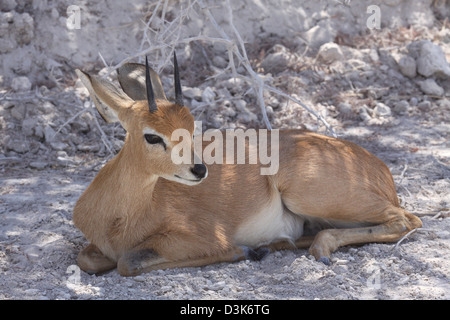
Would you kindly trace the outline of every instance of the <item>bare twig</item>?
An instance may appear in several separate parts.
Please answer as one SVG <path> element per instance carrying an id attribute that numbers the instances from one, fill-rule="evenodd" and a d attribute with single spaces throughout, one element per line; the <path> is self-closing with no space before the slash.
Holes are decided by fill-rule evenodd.
<path id="1" fill-rule="evenodd" d="M 445 169 L 448 170 L 450 170 L 450 166 L 449 166 L 438 159 L 436 157 L 433 153 L 432 156 L 432 158 L 434 161 Z"/>
<path id="2" fill-rule="evenodd" d="M 237 77 L 237 73 L 234 64 L 233 54 L 235 55 L 239 61 L 246 70 L 250 77 L 241 76 L 243 79 L 252 84 L 255 92 L 266 127 L 270 130 L 272 129 L 270 122 L 268 118 L 263 96 L 264 82 L 262 78 L 253 70 L 247 57 L 247 56 L 243 40 L 235 27 L 233 23 L 233 18 L 231 6 L 229 0 L 225 1 L 227 5 L 229 24 L 233 31 L 241 50 L 239 51 L 237 44 L 233 41 L 231 39 L 217 22 L 208 7 L 204 5 L 203 1 L 199 1 L 200 7 L 214 27 L 225 40 L 232 41 L 233 45 L 227 46 L 230 65 L 234 76 Z"/>
<path id="3" fill-rule="evenodd" d="M 267 128 L 271 129 L 264 102 L 263 91 L 268 90 L 276 94 L 284 97 L 291 101 L 292 101 L 301 106 L 324 124 L 328 131 L 335 137 L 337 136 L 333 129 L 322 116 L 307 106 L 297 99 L 277 89 L 272 87 L 265 83 L 261 76 L 256 73 L 252 68 L 248 59 L 243 41 L 238 31 L 233 23 L 233 17 L 230 2 L 226 1 L 228 13 L 229 24 L 237 40 L 237 44 L 235 44 L 225 32 L 222 27 L 220 27 L 209 9 L 204 5 L 203 1 L 199 1 L 200 6 L 215 28 L 224 39 L 229 42 L 228 46 L 229 66 L 231 66 L 232 72 L 234 77 L 238 77 L 244 80 L 252 86 L 256 94 L 263 118 Z M 233 57 L 236 56 L 240 63 L 246 70 L 249 76 L 238 75 L 236 71 Z M 239 44 L 240 50 L 237 48 Z"/>
<path id="4" fill-rule="evenodd" d="M 109 67 L 106 62 L 104 58 L 100 52 L 98 52 L 98 54 L 103 63 L 105 67 Z"/>
<path id="5" fill-rule="evenodd" d="M 220 74 L 230 71 L 233 77 L 243 79 L 251 88 L 255 94 L 259 108 L 265 124 L 268 129 L 272 128 L 270 121 L 268 117 L 264 100 L 264 91 L 268 91 L 285 98 L 297 104 L 303 108 L 324 125 L 329 133 L 335 137 L 337 136 L 335 132 L 322 115 L 295 98 L 273 87 L 269 83 L 269 79 L 254 71 L 248 58 L 244 41 L 239 32 L 234 24 L 232 11 L 230 1 L 226 0 L 224 7 L 226 11 L 227 22 L 232 31 L 231 35 L 227 34 L 221 25 L 220 26 L 210 9 L 203 0 L 197 0 L 189 1 L 188 6 L 180 11 L 174 19 L 170 22 L 165 20 L 168 2 L 167 0 L 158 0 L 153 6 L 151 15 L 146 23 L 141 42 L 140 48 L 138 52 L 124 59 L 110 68 L 110 72 L 120 67 L 125 63 L 142 56 L 154 53 L 159 58 L 154 61 L 156 73 L 160 71 L 170 62 L 172 54 L 176 46 L 181 43 L 188 44 L 195 41 L 203 41 L 211 43 L 221 43 L 226 46 L 229 64 Z M 201 35 L 183 38 L 180 33 L 184 24 L 192 10 L 201 14 L 210 22 L 212 26 L 217 32 L 219 36 L 215 37 L 201 34 Z M 160 24 L 153 30 L 152 23 L 161 11 Z M 236 62 L 246 70 L 245 74 L 239 74 L 236 68 Z"/>
<path id="6" fill-rule="evenodd" d="M 94 121 L 101 135 L 101 139 L 103 143 L 108 150 L 111 155 L 114 155 L 115 153 L 113 150 L 113 149 L 110 142 L 109 142 L 105 133 L 102 129 L 98 121 L 96 116 L 96 112 L 93 112 L 95 108 L 93 107 L 93 103 L 91 99 L 90 104 L 90 108 L 87 109 L 92 115 L 94 119 Z"/>
<path id="7" fill-rule="evenodd" d="M 77 103 L 73 103 L 69 102 L 63 97 L 59 95 L 55 97 L 44 97 L 37 89 L 33 92 L 30 92 L 25 95 L 8 96 L 6 95 L 0 97 L 0 101 L 30 101 L 38 99 L 38 100 L 49 101 L 54 103 L 63 104 L 68 106 L 76 110 L 81 108 L 81 110 L 79 111 L 65 122 L 55 131 L 55 136 L 67 125 L 86 112 L 90 112 L 92 114 L 95 123 L 100 133 L 102 141 L 108 150 L 111 155 L 115 154 L 106 134 L 101 127 L 97 119 L 95 112 L 93 112 L 92 101 L 89 108 L 83 108 L 82 107 L 83 105 L 81 101 L 77 98 Z"/>
<path id="8" fill-rule="evenodd" d="M 407 169 L 408 169 L 408 161 L 405 157 L 405 165 L 403 170 L 402 171 L 400 175 L 400 181 L 398 182 L 399 186 L 402 182 Z"/>
<path id="9" fill-rule="evenodd" d="M 335 137 L 337 137 L 337 135 L 334 130 L 328 123 L 321 115 L 310 108 L 297 99 L 277 89 L 267 85 L 264 87 L 268 90 L 288 99 L 289 100 L 301 106 L 310 113 L 318 120 L 322 122 L 330 133 L 331 134 Z"/>
<path id="10" fill-rule="evenodd" d="M 401 238 L 396 244 L 393 248 L 393 250 L 397 250 L 398 246 L 410 235 L 420 229 L 421 228 L 416 228 L 410 231 Z"/>
<path id="11" fill-rule="evenodd" d="M 187 7 L 181 10 L 179 14 L 170 22 L 166 21 L 165 19 L 167 7 L 167 0 L 164 1 L 161 18 L 161 23 L 158 30 L 152 30 L 151 23 L 155 18 L 159 8 L 161 5 L 161 0 L 159 0 L 149 19 L 145 25 L 144 33 L 139 52 L 127 57 L 114 66 L 112 66 L 110 72 L 117 69 L 126 63 L 136 58 L 140 58 L 151 53 L 161 55 L 162 59 L 156 59 L 159 60 L 158 65 L 154 68 L 157 73 L 168 64 L 171 58 L 171 55 L 176 45 L 181 42 L 180 37 L 182 26 L 185 20 L 188 19 L 189 14 L 193 8 L 197 1 L 191 1 Z M 144 49 L 144 44 L 148 42 L 148 47 Z M 165 51 L 170 48 L 170 53 Z"/>
<path id="12" fill-rule="evenodd" d="M 73 121 L 78 117 L 84 113 L 90 111 L 87 109 L 82 109 L 82 110 L 78 112 L 73 116 L 70 118 L 63 124 L 57 129 L 54 135 L 55 137 L 62 129 L 62 128 L 69 124 Z"/>

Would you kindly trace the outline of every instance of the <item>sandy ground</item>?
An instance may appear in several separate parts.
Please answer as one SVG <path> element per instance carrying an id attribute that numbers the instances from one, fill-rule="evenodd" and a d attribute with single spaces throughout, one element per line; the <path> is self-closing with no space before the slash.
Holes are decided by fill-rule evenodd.
<path id="1" fill-rule="evenodd" d="M 403 206 L 422 217 L 423 229 L 411 235 L 400 244 L 370 244 L 359 247 L 345 247 L 333 254 L 332 265 L 326 266 L 317 262 L 304 250 L 284 251 L 271 254 L 260 262 L 245 261 L 232 264 L 220 264 L 203 267 L 157 271 L 131 278 L 123 278 L 115 271 L 99 276 L 84 274 L 75 265 L 76 254 L 87 243 L 82 234 L 73 225 L 71 218 L 73 205 L 95 174 L 91 163 L 73 162 L 63 166 L 56 163 L 46 170 L 30 169 L 28 159 L 2 161 L 0 200 L 2 208 L 0 241 L 1 299 L 450 299 L 449 273 L 450 269 L 450 224 L 448 206 L 450 185 L 448 164 L 449 154 L 448 139 L 438 139 L 449 132 L 449 124 L 428 125 L 415 118 L 385 130 L 373 130 L 362 127 L 348 128 L 348 138 L 365 146 L 385 161 L 393 172 Z M 396 140 L 396 147 L 392 147 L 391 139 Z M 102 164 L 96 159 L 94 164 Z M 423 138 L 432 139 L 432 143 Z"/>
<path id="2" fill-rule="evenodd" d="M 339 45 L 319 54 L 319 48 L 306 47 L 305 43 L 266 35 L 246 45 L 253 69 L 271 78 L 269 84 L 297 97 L 323 115 L 341 137 L 360 144 L 383 160 L 392 171 L 402 207 L 422 218 L 423 227 L 397 244 L 369 244 L 357 247 L 343 247 L 333 254 L 330 267 L 315 261 L 306 250 L 282 251 L 271 254 L 259 262 L 249 261 L 217 264 L 203 267 L 155 271 L 130 278 L 121 277 L 115 270 L 99 276 L 83 273 L 76 265 L 77 254 L 87 243 L 82 233 L 73 226 L 72 211 L 77 200 L 99 170 L 123 145 L 124 131 L 116 125 L 107 125 L 90 109 L 85 90 L 75 79 L 73 68 L 65 64 L 70 58 L 46 60 L 43 52 L 38 58 L 54 63 L 47 73 L 36 70 L 12 50 L 14 42 L 1 42 L 10 58 L 18 59 L 25 64 L 10 71 L 12 75 L 43 75 L 44 80 L 30 76 L 28 81 L 17 82 L 18 90 L 12 93 L 9 83 L 0 86 L 0 299 L 440 299 L 450 299 L 450 123 L 449 80 L 443 74 L 449 70 L 450 46 L 449 25 L 438 24 L 432 29 L 433 20 L 427 28 L 407 28 L 389 29 L 353 37 L 334 35 L 325 38 Z M 196 117 L 210 127 L 223 128 L 264 126 L 255 96 L 246 84 L 231 78 L 230 73 L 209 79 L 227 65 L 227 54 L 208 44 L 194 44 L 180 54 L 182 80 L 186 101 Z M 266 92 L 267 113 L 274 128 L 306 128 L 324 133 L 324 127 L 299 106 Z M 440 47 L 432 47 L 435 56 L 441 54 L 439 70 L 428 75 L 416 73 L 416 65 L 425 54 L 420 50 L 424 38 Z M 164 70 L 163 84 L 167 92 L 172 92 L 170 71 Z M 25 45 L 34 38 L 17 29 Z M 97 19 L 100 13 L 89 8 L 90 19 Z M 85 68 L 99 70 L 100 63 L 89 63 Z M 82 65 L 82 58 L 93 56 L 88 52 L 73 63 Z M 126 47 L 119 55 L 118 61 L 132 49 Z M 52 9 L 51 15 L 64 20 L 62 14 Z M 35 57 L 34 53 L 21 49 L 19 53 Z M 89 50 L 97 54 L 94 39 Z M 28 23 L 29 17 L 13 14 Z M 405 62 L 413 62 L 413 74 Z M 86 29 L 95 31 L 96 26 L 87 24 Z M 46 33 L 36 26 L 34 33 Z M 112 42 L 108 50 L 116 50 Z M 13 19 L 4 14 L 1 19 Z M 44 27 L 41 19 L 35 23 Z M 1 25 L 8 28 L 15 23 Z M 15 66 L 14 60 L 7 65 Z"/>

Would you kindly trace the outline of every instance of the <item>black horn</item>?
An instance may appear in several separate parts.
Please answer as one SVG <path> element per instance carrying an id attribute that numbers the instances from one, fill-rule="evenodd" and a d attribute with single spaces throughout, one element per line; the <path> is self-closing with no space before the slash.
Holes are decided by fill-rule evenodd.
<path id="1" fill-rule="evenodd" d="M 180 79 L 179 76 L 178 66 L 177 61 L 176 54 L 174 51 L 174 77 L 175 97 L 175 103 L 180 106 L 182 106 L 184 105 L 183 100 L 183 96 Z"/>
<path id="2" fill-rule="evenodd" d="M 152 86 L 150 74 L 147 56 L 146 58 L 146 85 L 147 97 L 149 108 L 150 113 L 156 112 L 157 111 L 157 107 L 156 103 Z"/>

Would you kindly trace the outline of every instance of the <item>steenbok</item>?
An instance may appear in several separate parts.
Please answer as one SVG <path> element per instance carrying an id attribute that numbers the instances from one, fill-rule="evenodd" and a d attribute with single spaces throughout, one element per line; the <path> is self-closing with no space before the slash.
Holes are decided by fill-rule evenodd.
<path id="1" fill-rule="evenodd" d="M 350 142 L 301 130 L 279 130 L 276 150 L 279 154 L 278 171 L 273 174 L 261 174 L 262 163 L 250 164 L 206 164 L 193 160 L 201 158 L 193 146 L 189 151 L 190 162 L 173 163 L 171 155 L 178 142 L 171 139 L 174 131 L 182 129 L 190 133 L 182 139 L 193 140 L 194 119 L 188 108 L 184 106 L 176 58 L 174 55 L 174 73 L 175 103 L 168 102 L 158 75 L 146 65 L 128 63 L 118 69 L 118 78 L 122 89 L 101 78 L 76 70 L 79 77 L 88 90 L 99 112 L 107 122 L 119 122 L 127 132 L 125 142 L 120 152 L 104 166 L 77 202 L 73 214 L 74 223 L 85 235 L 90 244 L 78 254 L 78 263 L 81 269 L 90 273 L 103 272 L 117 267 L 121 275 L 130 276 L 157 269 L 200 266 L 221 262 L 230 262 L 246 259 L 256 260 L 275 250 L 309 247 L 309 251 L 317 260 L 329 264 L 330 254 L 341 246 L 374 242 L 394 242 L 413 229 L 421 227 L 421 219 L 400 208 L 392 175 L 384 163 L 366 150 Z M 248 144 L 247 158 L 252 156 L 253 145 Z M 269 133 L 268 145 L 273 143 Z"/>

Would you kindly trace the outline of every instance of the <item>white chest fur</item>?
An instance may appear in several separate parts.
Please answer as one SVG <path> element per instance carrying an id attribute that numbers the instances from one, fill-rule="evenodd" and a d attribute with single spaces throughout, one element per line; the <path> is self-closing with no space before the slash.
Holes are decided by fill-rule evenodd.
<path id="1" fill-rule="evenodd" d="M 236 244 L 248 246 L 254 248 L 271 243 L 277 240 L 287 240 L 294 241 L 298 239 L 302 236 L 303 232 L 304 219 L 300 216 L 295 215 L 284 208 L 281 198 L 278 195 L 273 197 L 272 202 L 258 213 L 252 216 L 239 227 L 234 237 Z"/>

